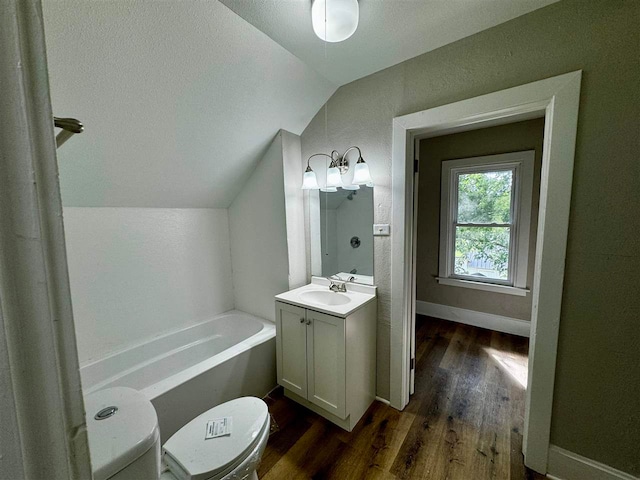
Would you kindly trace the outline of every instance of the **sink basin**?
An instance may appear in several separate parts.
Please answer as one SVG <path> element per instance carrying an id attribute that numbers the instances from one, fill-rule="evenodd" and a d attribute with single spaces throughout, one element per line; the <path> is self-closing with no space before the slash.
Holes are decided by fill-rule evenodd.
<path id="1" fill-rule="evenodd" d="M 351 300 L 347 294 L 328 291 L 312 290 L 314 291 L 306 291 L 299 294 L 300 299 L 304 302 L 315 303 L 315 304 L 333 306 L 344 305 L 350 302 Z"/>

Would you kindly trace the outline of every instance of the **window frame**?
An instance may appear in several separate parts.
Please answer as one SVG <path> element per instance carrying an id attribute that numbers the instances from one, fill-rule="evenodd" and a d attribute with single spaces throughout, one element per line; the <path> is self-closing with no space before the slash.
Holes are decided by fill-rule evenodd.
<path id="1" fill-rule="evenodd" d="M 467 158 L 443 161 L 441 176 L 441 197 L 438 282 L 442 284 L 524 296 L 528 293 L 527 280 L 531 219 L 535 150 L 528 150 L 503 154 Z M 507 280 L 489 278 L 485 279 L 455 273 L 455 232 L 458 225 L 457 218 L 458 188 L 458 176 L 461 174 L 501 171 L 513 171 L 511 214 L 511 222 L 507 224 L 485 224 L 491 226 L 510 227 L 509 271 Z"/>

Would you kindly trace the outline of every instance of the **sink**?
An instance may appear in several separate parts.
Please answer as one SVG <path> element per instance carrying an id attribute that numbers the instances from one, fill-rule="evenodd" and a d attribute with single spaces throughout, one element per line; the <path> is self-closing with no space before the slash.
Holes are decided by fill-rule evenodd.
<path id="1" fill-rule="evenodd" d="M 352 301 L 346 294 L 329 291 L 311 290 L 313 291 L 306 291 L 299 294 L 300 299 L 304 302 L 314 303 L 315 304 L 331 306 L 344 305 Z"/>

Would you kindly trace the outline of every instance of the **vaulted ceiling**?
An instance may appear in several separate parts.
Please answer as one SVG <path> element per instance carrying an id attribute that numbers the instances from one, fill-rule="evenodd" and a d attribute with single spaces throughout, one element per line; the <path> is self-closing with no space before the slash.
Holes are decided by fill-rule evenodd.
<path id="1" fill-rule="evenodd" d="M 358 28 L 353 36 L 341 43 L 325 43 L 314 34 L 311 25 L 311 0 L 219 0 L 257 28 L 265 33 L 337 85 L 342 85 L 473 34 L 492 27 L 559 0 L 359 0 L 360 19 Z"/>
<path id="2" fill-rule="evenodd" d="M 281 127 L 299 135 L 338 86 L 549 4 L 557 0 L 360 0 L 360 25 L 354 36 L 340 44 L 325 44 L 312 34 L 309 0 L 129 1 L 43 0 L 43 5 L 52 102 L 55 116 L 72 116 L 85 123 L 85 132 L 72 138 L 57 152 L 64 205 L 71 206 L 163 207 L 228 207 Z"/>
<path id="3" fill-rule="evenodd" d="M 280 128 L 299 134 L 337 87 L 277 43 L 217 1 L 128 1 L 44 0 L 43 5 L 52 102 L 55 116 L 78 118 L 85 126 L 85 132 L 67 141 L 58 152 L 63 201 L 66 206 L 184 207 L 228 207 Z"/>

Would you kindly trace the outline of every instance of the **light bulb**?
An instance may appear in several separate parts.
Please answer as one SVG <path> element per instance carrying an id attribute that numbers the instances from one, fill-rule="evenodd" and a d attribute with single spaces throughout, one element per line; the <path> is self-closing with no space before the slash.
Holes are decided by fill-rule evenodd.
<path id="1" fill-rule="evenodd" d="M 317 190 L 320 188 L 318 184 L 315 172 L 308 167 L 303 176 L 303 180 L 302 189 L 305 190 Z"/>
<path id="2" fill-rule="evenodd" d="M 315 34 L 324 41 L 332 43 L 344 41 L 353 35 L 357 29 L 359 18 L 359 6 L 357 0 L 314 0 L 312 6 L 312 23 Z"/>
<path id="3" fill-rule="evenodd" d="M 360 188 L 360 186 L 359 185 L 355 185 L 351 184 L 353 185 L 347 185 L 342 187 L 343 189 L 348 190 L 359 190 Z"/>
<path id="4" fill-rule="evenodd" d="M 335 187 L 322 187 L 324 188 L 320 188 L 320 191 L 327 193 L 332 193 L 337 192 L 337 188 Z"/>

